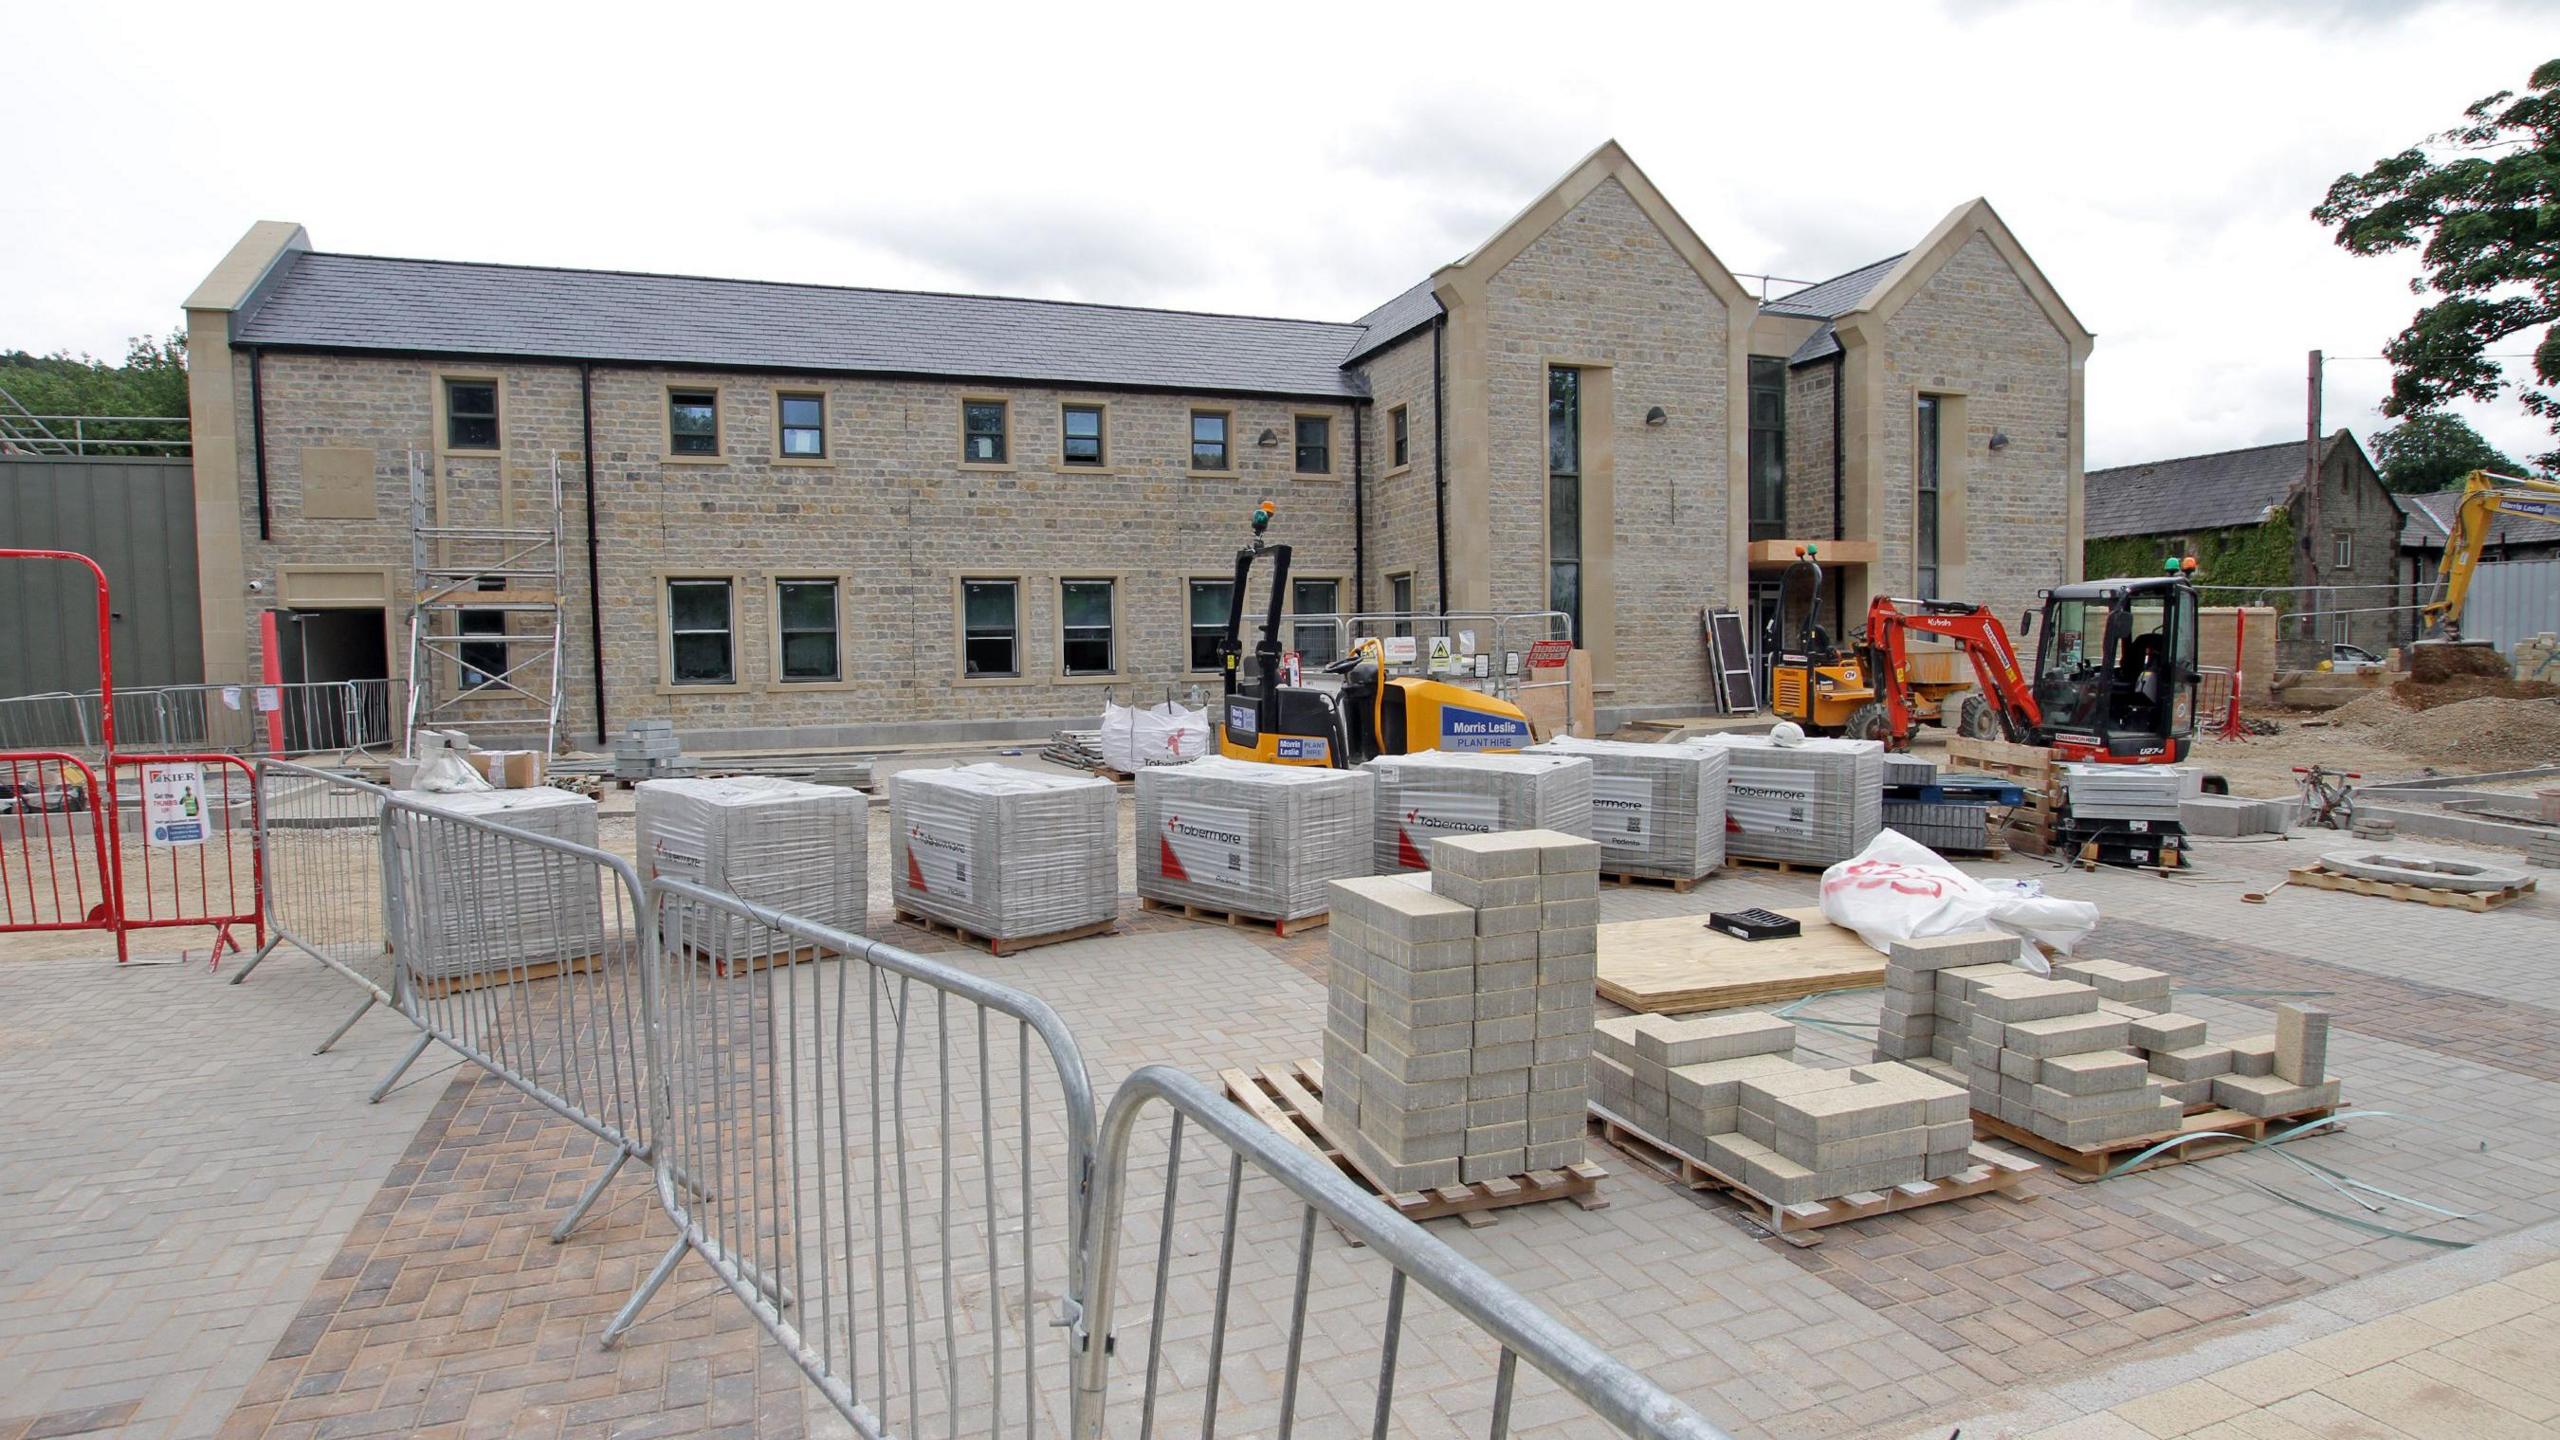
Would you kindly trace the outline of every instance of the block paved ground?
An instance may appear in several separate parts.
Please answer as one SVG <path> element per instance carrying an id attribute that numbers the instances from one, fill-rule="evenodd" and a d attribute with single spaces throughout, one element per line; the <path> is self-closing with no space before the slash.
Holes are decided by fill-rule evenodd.
<path id="1" fill-rule="evenodd" d="M 375 1108 L 362 1095 L 397 1050 L 397 1021 L 369 1019 L 329 1058 L 306 1053 L 346 1009 L 336 981 L 284 960 L 236 989 L 192 969 L 21 957 L 0 942 L 0 1108 L 10 1137 L 0 1196 L 0 1440 L 30 1435 L 664 1435 L 840 1431 L 778 1353 L 691 1260 L 618 1353 L 592 1338 L 670 1232 L 636 1167 L 566 1245 L 542 1237 L 602 1162 L 593 1140 L 490 1079 L 453 1071 L 420 1079 Z M 2132 1376 L 2175 1372 L 2328 1299 L 2473 1263 L 2483 1252 L 2378 1235 L 2356 1223 L 2506 1245 L 2560 1216 L 2560 906 L 2547 895 L 2487 916 L 2290 888 L 2261 908 L 2237 900 L 2329 846 L 2298 840 L 2203 845 L 2194 878 L 2065 872 L 2019 857 L 1983 869 L 2099 903 L 2108 919 L 2084 951 L 2162 966 L 2218 1038 L 2271 1029 L 2269 992 L 2310 993 L 2338 1014 L 2330 1059 L 2354 1107 L 2387 1111 L 2290 1152 L 2403 1198 L 2349 1197 L 2280 1155 L 2244 1154 L 2083 1187 L 2040 1176 L 2025 1203 L 1986 1198 L 1864 1222 L 1801 1250 L 1759 1236 L 1725 1201 L 1667 1186 L 1603 1147 L 1609 1209 L 1517 1209 L 1482 1231 L 1439 1221 L 1434 1232 L 1742 1436 L 1896 1433 L 2014 1412 L 2056 1425 L 2110 1408 L 2061 1400 Z M 1314 1054 L 1323 1008 L 1321 931 L 1292 941 L 1131 911 L 1120 934 L 997 960 L 884 923 L 882 934 L 1043 996 L 1076 1033 L 1102 1095 L 1136 1065 L 1166 1061 L 1194 1074 Z M 1313 1434 L 1365 1429 L 1384 1270 L 1321 1234 L 1301 1417 Z M 1297 1235 L 1294 1209 L 1249 1181 L 1227 1381 L 1236 1434 L 1266 1423 L 1277 1387 Z M 1186 1168 L 1165 1333 L 1167 1414 L 1196 1414 L 1224 1156 Z M 1443 1318 L 1410 1314 L 1399 1410 L 1417 1435 L 1477 1430 L 1489 1397 L 1484 1352 Z M 1611 889 L 1606 920 L 1807 902 L 1812 878 L 1731 870 L 1689 895 Z M 1874 994 L 1830 996 L 1799 1008 L 1807 1054 L 1862 1059 Z M 1523 1431 L 1589 1433 L 1532 1386 Z M 1123 1358 L 1147 1335 L 1142 1305 L 1121 1329 Z M 1141 1169 L 1163 1154 L 1158 1121 L 1140 1141 Z M 1161 1192 L 1137 1184 L 1130 1233 Z M 2364 1383 L 2383 1409 L 2399 1372 Z"/>

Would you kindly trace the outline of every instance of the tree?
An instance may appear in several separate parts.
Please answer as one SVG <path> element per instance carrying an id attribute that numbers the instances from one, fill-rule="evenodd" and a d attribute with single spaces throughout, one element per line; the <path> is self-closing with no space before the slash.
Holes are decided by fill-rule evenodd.
<path id="1" fill-rule="evenodd" d="M 181 421 L 189 414 L 184 331 L 174 331 L 164 339 L 133 337 L 121 366 L 65 351 L 42 357 L 19 351 L 0 351 L 0 390 L 16 401 L 16 408 L 0 401 L 0 422 L 19 421 L 18 409 L 35 416 L 156 417 Z M 90 454 L 166 454 L 162 447 L 114 444 L 113 440 L 185 440 L 185 424 L 84 426 Z M 50 429 L 67 433 L 67 427 L 51 424 Z"/>
<path id="2" fill-rule="evenodd" d="M 2494 400 L 2508 383 L 2489 353 L 2493 345 L 2531 333 L 2535 384 L 2521 387 L 2522 404 L 2560 433 L 2560 400 L 2549 387 L 2560 385 L 2560 249 L 2560 59 L 2538 65 L 2523 98 L 2501 90 L 2465 110 L 2466 123 L 2335 182 L 2312 217 L 2335 230 L 2336 243 L 2355 255 L 2370 256 L 2417 249 L 2427 270 L 2412 292 L 2438 294 L 2385 349 L 2395 374 L 2383 412 L 2398 419 L 2436 411 L 2455 398 Z M 2560 465 L 2560 449 L 2537 458 L 2546 467 Z"/>
<path id="3" fill-rule="evenodd" d="M 2372 449 L 2386 489 L 2410 495 L 2454 488 L 2474 469 L 2515 476 L 2525 468 L 2491 444 L 2459 416 L 2442 410 L 2412 414 L 2401 424 L 2382 429 L 2371 437 Z"/>

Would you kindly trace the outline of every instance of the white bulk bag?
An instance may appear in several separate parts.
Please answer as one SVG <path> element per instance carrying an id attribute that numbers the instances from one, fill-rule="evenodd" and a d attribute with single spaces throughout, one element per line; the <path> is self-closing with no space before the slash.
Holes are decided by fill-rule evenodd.
<path id="1" fill-rule="evenodd" d="M 1190 763 L 1210 751 L 1210 733 L 1206 710 L 1193 710 L 1171 701 L 1142 709 L 1120 706 L 1107 700 L 1099 739 L 1106 765 L 1127 775 L 1155 766 Z"/>
<path id="2" fill-rule="evenodd" d="M 1821 885 L 1821 908 L 1829 921 L 1855 931 L 1871 947 L 1885 952 L 1893 942 L 1995 927 L 2068 953 L 2099 921 L 2095 904 L 2053 898 L 2012 885 L 1987 885 L 1959 870 L 1930 849 L 1888 827 L 1855 856 L 1826 868 Z M 2038 974 L 2050 969 L 2033 945 L 2021 944 L 2023 964 Z"/>

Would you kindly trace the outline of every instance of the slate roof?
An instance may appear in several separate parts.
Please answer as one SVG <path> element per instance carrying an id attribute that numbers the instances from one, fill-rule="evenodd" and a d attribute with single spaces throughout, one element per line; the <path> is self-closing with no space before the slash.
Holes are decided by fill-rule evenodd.
<path id="1" fill-rule="evenodd" d="M 2304 465 L 2302 441 L 2287 442 L 2087 472 L 2084 493 L 2084 525 L 2087 538 L 2182 533 L 2261 523 L 2270 508 L 2286 503 L 2302 478 Z M 2341 430 L 2323 442 L 2322 463 L 2349 432 Z"/>
<path id="2" fill-rule="evenodd" d="M 1349 397 L 1360 393 L 1344 357 L 1368 332 L 1362 325 L 966 295 L 815 286 L 652 274 L 400 259 L 305 251 L 293 256 L 234 333 L 234 343 L 312 349 L 645 363 L 792 372 L 856 372 L 1310 397 Z"/>
<path id="3" fill-rule="evenodd" d="M 1427 277 L 1408 290 L 1379 306 L 1356 322 L 1362 333 L 1342 362 L 1346 366 L 1357 363 L 1400 340 L 1444 313 L 1434 293 L 1432 280 Z"/>
<path id="4" fill-rule="evenodd" d="M 1789 356 L 1789 365 L 1800 365 L 1827 358 L 1841 350 L 1830 321 L 1862 304 L 1882 280 L 1904 257 L 1904 251 L 1763 303 L 1762 313 L 1785 316 L 1818 318 L 1825 322 Z"/>
<path id="5" fill-rule="evenodd" d="M 2444 548 L 2463 493 L 2459 487 L 2425 494 L 2394 496 L 2405 514 L 2400 544 L 2403 548 L 2439 550 Z M 2560 546 L 2560 522 L 2513 513 L 2500 513 L 2491 517 L 2488 543 L 2492 546 Z"/>

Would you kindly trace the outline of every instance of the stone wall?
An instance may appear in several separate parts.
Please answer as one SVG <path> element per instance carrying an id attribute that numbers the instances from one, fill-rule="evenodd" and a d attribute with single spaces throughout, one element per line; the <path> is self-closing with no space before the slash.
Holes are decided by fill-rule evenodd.
<path id="1" fill-rule="evenodd" d="M 1786 402 L 1785 486 L 1788 539 L 1825 539 L 1832 535 L 1834 462 L 1833 410 L 1838 374 L 1834 361 L 1828 358 L 1790 369 Z"/>
<path id="2" fill-rule="evenodd" d="M 1393 608 L 1389 577 L 1403 572 L 1413 575 L 1414 608 L 1427 611 L 1439 609 L 1435 472 L 1433 332 L 1427 327 L 1367 358 L 1359 368 L 1373 401 L 1368 419 L 1367 609 L 1380 612 Z M 1407 465 L 1393 464 L 1391 411 L 1406 406 L 1408 417 Z"/>

